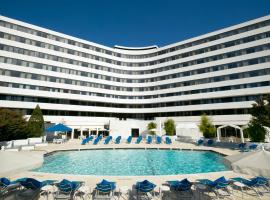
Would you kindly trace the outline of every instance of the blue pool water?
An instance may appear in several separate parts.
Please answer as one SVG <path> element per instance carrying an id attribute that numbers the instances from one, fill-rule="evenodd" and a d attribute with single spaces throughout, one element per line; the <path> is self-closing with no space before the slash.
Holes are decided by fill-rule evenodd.
<path id="1" fill-rule="evenodd" d="M 129 176 L 152 175 L 167 175 L 199 173 L 223 171 L 230 170 L 223 162 L 224 160 L 222 156 L 216 153 L 208 151 L 190 151 L 168 150 L 133 150 L 92 150 L 76 151 L 58 152 L 44 158 L 44 162 L 42 167 L 33 170 L 32 171 L 64 174 L 89 175 L 118 175 Z"/>

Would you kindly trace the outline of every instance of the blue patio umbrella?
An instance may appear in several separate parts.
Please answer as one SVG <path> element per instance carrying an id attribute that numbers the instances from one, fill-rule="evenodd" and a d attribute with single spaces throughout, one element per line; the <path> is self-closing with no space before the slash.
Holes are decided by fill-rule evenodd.
<path id="1" fill-rule="evenodd" d="M 46 131 L 49 132 L 53 132 L 57 131 L 64 132 L 71 131 L 73 130 L 69 127 L 65 125 L 60 123 L 61 124 L 58 124 L 48 128 Z"/>

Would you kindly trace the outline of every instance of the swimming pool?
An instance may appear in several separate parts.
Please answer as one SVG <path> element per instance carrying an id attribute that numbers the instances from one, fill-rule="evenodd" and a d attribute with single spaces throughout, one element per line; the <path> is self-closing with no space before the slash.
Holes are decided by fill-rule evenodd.
<path id="1" fill-rule="evenodd" d="M 169 150 L 145 149 L 122 149 L 120 150 L 94 150 L 74 151 L 58 152 L 45 157 L 43 165 L 39 168 L 32 170 L 38 172 L 42 172 L 64 174 L 87 175 L 101 175 L 124 176 L 160 175 L 167 175 L 188 174 L 212 172 L 223 171 L 229 170 L 229 168 L 225 165 L 223 156 L 213 152 L 207 151 Z"/>

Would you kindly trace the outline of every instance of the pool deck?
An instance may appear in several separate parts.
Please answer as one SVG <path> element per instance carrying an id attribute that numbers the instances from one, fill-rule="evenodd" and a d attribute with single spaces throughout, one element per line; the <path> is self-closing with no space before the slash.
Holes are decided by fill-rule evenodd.
<path id="1" fill-rule="evenodd" d="M 244 177 L 249 178 L 250 176 L 233 172 L 234 171 L 213 172 L 209 173 L 193 174 L 171 175 L 157 176 L 104 176 L 82 175 L 59 174 L 24 171 L 10 176 L 11 179 L 15 179 L 25 177 L 31 177 L 35 178 L 39 180 L 51 179 L 56 180 L 60 180 L 64 178 L 72 180 L 84 181 L 86 186 L 87 186 L 91 189 L 95 188 L 96 183 L 100 182 L 103 179 L 107 179 L 116 182 L 118 187 L 127 186 L 131 188 L 137 181 L 141 181 L 147 179 L 153 182 L 158 186 L 160 186 L 165 183 L 169 180 L 180 180 L 184 178 L 188 178 L 189 180 L 194 181 L 205 178 L 213 180 L 222 176 L 229 178 L 241 176 Z M 239 151 L 225 148 L 220 148 L 203 146 L 199 146 L 189 143 L 174 142 L 170 145 L 164 144 L 147 144 L 144 142 L 140 144 L 128 144 L 123 142 L 119 144 L 112 144 L 104 145 L 103 142 L 97 145 L 93 145 L 92 143 L 84 145 L 80 145 L 81 141 L 77 140 L 73 140 L 63 144 L 49 144 L 48 146 L 40 147 L 36 148 L 35 152 L 36 151 L 42 152 L 44 154 L 49 154 L 56 151 L 76 150 L 95 149 L 114 149 L 139 148 L 143 149 L 148 148 L 160 149 L 195 150 L 208 150 L 213 151 L 219 153 L 223 155 L 231 155 L 239 153 Z M 257 199 L 251 196 L 245 196 L 244 199 Z M 266 197 L 265 199 L 270 199 L 270 196 Z M 42 196 L 41 199 L 45 199 Z"/>

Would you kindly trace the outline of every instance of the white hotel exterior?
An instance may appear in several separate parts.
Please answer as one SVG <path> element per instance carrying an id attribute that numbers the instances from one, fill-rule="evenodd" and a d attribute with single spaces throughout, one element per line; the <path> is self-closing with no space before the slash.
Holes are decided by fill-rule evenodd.
<path id="1" fill-rule="evenodd" d="M 139 129 L 140 134 L 146 132 L 146 125 L 151 121 L 157 121 L 159 133 L 162 131 L 162 123 L 168 118 L 172 118 L 178 123 L 198 123 L 202 112 L 212 116 L 213 122 L 217 125 L 231 124 L 238 125 L 246 125 L 250 118 L 248 111 L 254 101 L 262 95 L 270 92 L 270 15 L 260 18 L 163 47 L 152 46 L 139 48 L 115 46 L 114 48 L 104 46 L 9 18 L 0 15 L 0 107 L 18 109 L 29 115 L 38 103 L 43 111 L 45 121 L 53 123 L 64 122 L 73 128 L 72 137 L 76 137 L 80 134 L 87 134 L 91 131 L 109 126 L 112 135 L 121 135 L 125 137 L 131 134 L 131 128 Z"/>

